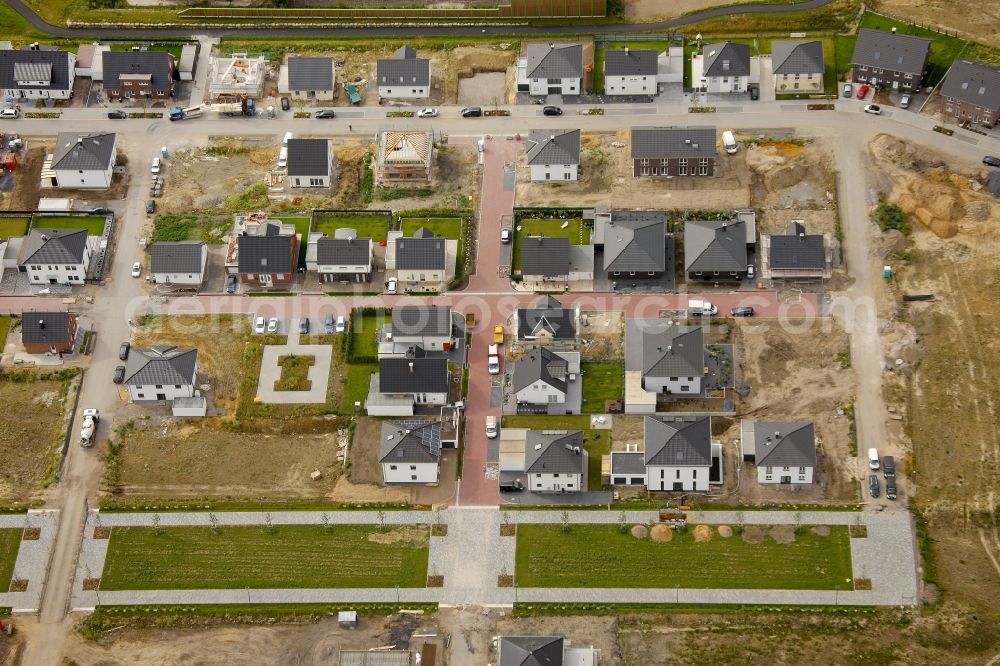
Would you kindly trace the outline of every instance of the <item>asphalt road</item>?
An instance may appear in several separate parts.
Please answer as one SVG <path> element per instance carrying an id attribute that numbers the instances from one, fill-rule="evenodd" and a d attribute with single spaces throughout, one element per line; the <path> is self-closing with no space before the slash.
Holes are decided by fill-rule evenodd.
<path id="1" fill-rule="evenodd" d="M 407 25 L 404 32 L 408 36 L 467 35 L 478 29 L 486 35 L 529 35 L 642 32 L 675 28 L 722 16 L 755 13 L 781 13 L 817 9 L 828 4 L 833 0 L 809 0 L 785 5 L 771 4 L 751 4 L 734 7 L 717 7 L 658 22 L 633 24 L 609 23 L 555 25 L 518 25 L 506 24 L 479 26 L 469 24 L 440 26 Z M 280 28 L 249 26 L 203 30 L 197 27 L 152 29 L 122 28 L 70 28 L 49 24 L 20 0 L 6 0 L 7 4 L 21 15 L 37 30 L 61 37 L 82 37 L 87 36 L 148 39 L 159 38 L 176 38 L 189 39 L 194 29 L 200 34 L 215 36 L 249 34 L 287 37 L 291 32 L 298 36 L 356 37 L 377 36 L 400 36 L 400 25 L 388 25 L 380 27 L 323 27 L 289 24 Z"/>

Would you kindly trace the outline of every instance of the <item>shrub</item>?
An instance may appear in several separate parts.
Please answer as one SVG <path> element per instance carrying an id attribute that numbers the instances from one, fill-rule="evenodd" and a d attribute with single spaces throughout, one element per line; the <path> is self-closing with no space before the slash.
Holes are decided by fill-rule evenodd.
<path id="1" fill-rule="evenodd" d="M 876 212 L 876 216 L 880 227 L 883 232 L 892 229 L 896 229 L 907 235 L 911 232 L 908 217 L 899 206 L 884 199 L 879 202 Z"/>

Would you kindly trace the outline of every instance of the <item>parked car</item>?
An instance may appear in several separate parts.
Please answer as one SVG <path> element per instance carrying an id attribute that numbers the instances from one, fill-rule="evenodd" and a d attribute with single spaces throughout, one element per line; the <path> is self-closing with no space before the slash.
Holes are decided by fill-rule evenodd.
<path id="1" fill-rule="evenodd" d="M 290 110 L 290 99 L 286 96 L 282 96 L 280 100 L 281 107 L 284 112 Z"/>
<path id="2" fill-rule="evenodd" d="M 324 334 L 334 334 L 334 318 L 332 314 L 328 314 L 324 319 Z"/>
<path id="3" fill-rule="evenodd" d="M 869 474 L 869 486 L 870 494 L 872 498 L 878 498 L 880 494 L 880 487 L 878 477 L 874 474 Z"/>
<path id="4" fill-rule="evenodd" d="M 335 111 L 327 109 L 318 111 L 314 114 L 314 118 L 321 119 L 331 119 L 336 117 Z"/>
<path id="5" fill-rule="evenodd" d="M 859 88 L 857 94 L 857 100 L 864 100 L 867 94 L 870 89 L 870 86 L 866 84 L 862 84 Z"/>
<path id="6" fill-rule="evenodd" d="M 5 108 L 0 111 L 0 119 L 17 119 L 20 114 L 18 110 L 14 108 Z"/>
<path id="7" fill-rule="evenodd" d="M 280 168 L 285 168 L 287 165 L 287 159 L 288 151 L 287 147 L 281 147 L 279 150 L 277 165 Z"/>
<path id="8" fill-rule="evenodd" d="M 236 293 L 237 283 L 237 277 L 234 275 L 227 275 L 226 280 L 225 289 L 226 293 L 231 294 Z"/>
<path id="9" fill-rule="evenodd" d="M 417 118 L 431 118 L 438 117 L 439 113 L 438 109 L 433 107 L 430 107 L 419 110 L 417 113 Z"/>
<path id="10" fill-rule="evenodd" d="M 895 479 L 894 477 L 891 477 L 886 480 L 886 495 L 887 499 L 892 500 L 897 500 L 897 491 Z"/>
<path id="11" fill-rule="evenodd" d="M 155 175 L 160 173 L 161 169 L 161 163 L 159 157 L 155 157 L 152 161 L 151 166 L 151 173 Z"/>
<path id="12" fill-rule="evenodd" d="M 310 329 L 310 323 L 308 318 L 304 318 L 299 321 L 299 334 L 308 334 Z"/>
<path id="13" fill-rule="evenodd" d="M 902 108 L 908 108 L 911 102 L 911 95 L 905 93 L 900 100 L 899 106 Z"/>
<path id="14" fill-rule="evenodd" d="M 93 215 L 106 215 L 110 213 L 110 211 L 108 208 L 98 207 L 92 208 L 87 211 Z"/>
<path id="15" fill-rule="evenodd" d="M 512 239 L 512 228 L 503 228 L 501 231 L 500 239 L 503 244 L 507 244 L 511 243 Z"/>
<path id="16" fill-rule="evenodd" d="M 474 106 L 470 107 L 466 107 L 461 110 L 461 116 L 465 118 L 472 117 L 478 117 L 482 116 L 482 111 L 481 107 Z"/>
<path id="17" fill-rule="evenodd" d="M 496 344 L 503 344 L 504 340 L 504 329 L 502 325 L 497 325 L 494 327 L 493 338 L 493 342 L 496 346 Z"/>
<path id="18" fill-rule="evenodd" d="M 878 471 L 880 468 L 880 459 L 876 448 L 873 447 L 868 449 L 868 459 L 870 470 L 874 471 Z"/>
<path id="19" fill-rule="evenodd" d="M 260 316 L 255 319 L 254 328 L 254 333 L 261 334 L 266 331 L 266 321 L 264 317 Z"/>
<path id="20" fill-rule="evenodd" d="M 500 362 L 498 356 L 488 356 L 488 371 L 490 375 L 496 375 L 500 373 Z"/>
<path id="21" fill-rule="evenodd" d="M 894 456 L 884 456 L 882 466 L 883 470 L 883 474 L 886 479 L 893 478 L 895 477 L 895 471 Z"/>
<path id="22" fill-rule="evenodd" d="M 343 314 L 337 317 L 335 328 L 335 333 L 342 333 L 346 331 L 346 318 Z"/>
<path id="23" fill-rule="evenodd" d="M 492 415 L 486 417 L 486 432 L 487 438 L 492 439 L 497 437 L 498 433 L 498 428 L 497 417 Z"/>
<path id="24" fill-rule="evenodd" d="M 759 100 L 760 93 L 759 91 L 759 87 L 755 86 L 749 87 L 750 98 L 753 102 Z"/>
<path id="25" fill-rule="evenodd" d="M 564 113 L 561 108 L 556 106 L 544 106 L 543 109 L 543 115 L 548 116 L 560 116 Z"/>
<path id="26" fill-rule="evenodd" d="M 394 278 L 390 278 L 385 284 L 386 288 L 384 293 L 391 295 L 395 295 L 397 292 L 397 280 Z"/>
<path id="27" fill-rule="evenodd" d="M 752 264 L 748 264 L 747 269 L 747 277 L 751 279 L 753 279 L 755 275 L 755 266 Z"/>
<path id="28" fill-rule="evenodd" d="M 500 480 L 499 487 L 500 492 L 520 492 L 524 490 L 524 485 L 518 478 L 513 480 L 507 481 Z"/>
<path id="29" fill-rule="evenodd" d="M 107 113 L 107 119 L 127 119 L 128 115 L 126 111 L 120 110 L 115 110 Z"/>
<path id="30" fill-rule="evenodd" d="M 985 156 L 982 161 L 984 165 L 995 167 L 1000 167 L 1000 157 L 990 156 Z"/>
<path id="31" fill-rule="evenodd" d="M 869 104 L 864 107 L 864 112 L 875 115 L 881 115 L 881 110 L 880 106 L 873 104 Z"/>
<path id="32" fill-rule="evenodd" d="M 141 275 L 142 266 L 140 262 L 135 262 L 132 266 L 131 273 L 131 277 L 136 278 Z"/>
<path id="33" fill-rule="evenodd" d="M 267 332 L 272 333 L 277 332 L 278 328 L 278 318 L 269 318 L 267 325 Z"/>
<path id="34" fill-rule="evenodd" d="M 127 341 L 121 344 L 119 352 L 119 359 L 124 361 L 128 359 L 129 354 L 130 350 L 130 343 Z"/>
<path id="35" fill-rule="evenodd" d="M 843 94 L 842 92 L 844 98 L 851 98 L 853 94 L 853 85 L 850 83 L 845 83 L 843 87 Z"/>
<path id="36" fill-rule="evenodd" d="M 751 306 L 740 306 L 732 308 L 731 312 L 731 316 L 736 317 L 750 317 L 754 315 L 754 308 Z"/>
<path id="37" fill-rule="evenodd" d="M 121 384 L 124 380 L 126 370 L 126 366 L 116 366 L 113 377 L 113 382 L 116 384 Z"/>
<path id="38" fill-rule="evenodd" d="M 155 213 L 156 209 L 156 205 L 155 201 L 151 199 L 152 200 L 147 200 L 146 205 L 146 213 L 151 214 Z"/>

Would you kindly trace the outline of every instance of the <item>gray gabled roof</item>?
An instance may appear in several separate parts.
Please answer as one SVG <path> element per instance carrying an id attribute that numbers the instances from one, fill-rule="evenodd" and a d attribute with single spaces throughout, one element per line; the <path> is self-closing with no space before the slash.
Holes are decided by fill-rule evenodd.
<path id="1" fill-rule="evenodd" d="M 88 233 L 86 229 L 68 229 L 32 228 L 21 252 L 20 264 L 37 263 L 66 264 L 82 264 L 87 243 Z"/>
<path id="2" fill-rule="evenodd" d="M 239 236 L 237 240 L 238 246 L 238 272 L 245 273 L 285 274 L 294 272 L 296 259 L 293 259 L 292 254 L 294 236 L 270 235 L 272 236 Z"/>
<path id="3" fill-rule="evenodd" d="M 691 466 L 704 467 L 711 466 L 711 417 L 680 416 L 648 417 L 644 418 L 644 458 L 646 466 L 670 466 L 687 467 Z"/>
<path id="4" fill-rule="evenodd" d="M 583 44 L 548 44 L 534 43 L 527 46 L 526 73 L 528 79 L 562 79 L 583 78 Z"/>
<path id="5" fill-rule="evenodd" d="M 704 375 L 704 334 L 701 326 L 685 326 L 671 325 L 668 321 L 659 319 L 633 319 L 626 322 L 626 371 L 640 371 L 643 377 L 700 377 Z"/>
<path id="6" fill-rule="evenodd" d="M 773 269 L 821 270 L 825 268 L 825 240 L 823 235 L 809 235 L 805 233 L 805 227 L 796 222 L 792 222 L 786 230 L 785 235 L 771 235 L 770 240 L 770 246 L 769 265 Z"/>
<path id="7" fill-rule="evenodd" d="M 543 330 L 548 332 L 554 340 L 571 340 L 576 338 L 576 310 L 562 307 L 559 301 L 550 296 L 542 296 L 529 308 L 519 308 L 517 312 L 517 320 L 518 324 L 517 337 L 522 340 L 536 336 Z"/>
<path id="8" fill-rule="evenodd" d="M 634 127 L 631 132 L 631 159 L 711 158 L 716 156 L 716 127 Z"/>
<path id="9" fill-rule="evenodd" d="M 611 219 L 603 222 L 604 256 L 604 271 L 627 272 L 663 272 L 666 268 L 665 236 L 666 232 L 666 215 L 658 210 L 652 214 L 641 212 L 630 218 L 627 211 L 620 211 L 618 215 L 612 214 Z"/>
<path id="10" fill-rule="evenodd" d="M 104 171 L 114 164 L 115 157 L 116 133 L 102 133 L 98 134 L 69 132 L 60 132 L 57 137 L 52 162 L 52 168 L 56 170 L 93 170 Z"/>
<path id="11" fill-rule="evenodd" d="M 25 89 L 66 90 L 70 89 L 70 54 L 64 51 L 50 50 L 0 50 L 0 88 L 7 89 L 20 89 L 15 73 L 15 68 L 19 69 L 18 73 L 24 75 L 32 70 L 42 69 L 49 77 L 49 85 L 26 85 Z"/>
<path id="12" fill-rule="evenodd" d="M 102 56 L 103 78 L 103 84 L 106 90 L 117 93 L 120 85 L 120 77 L 124 75 L 150 75 L 151 89 L 159 91 L 169 91 L 173 83 L 174 64 L 172 55 L 165 51 L 105 51 Z"/>
<path id="13" fill-rule="evenodd" d="M 925 38 L 864 28 L 858 31 L 857 38 L 851 61 L 855 65 L 861 65 L 912 74 L 921 78 L 929 55 L 931 41 Z"/>
<path id="14" fill-rule="evenodd" d="M 565 394 L 567 387 L 568 361 L 546 348 L 542 347 L 530 351 L 524 356 L 516 361 L 512 381 L 512 388 L 516 392 L 540 380 Z"/>
<path id="15" fill-rule="evenodd" d="M 287 170 L 288 176 L 329 176 L 331 163 L 329 141 L 325 139 L 289 139 L 287 149 Z"/>
<path id="16" fill-rule="evenodd" d="M 750 76 L 750 45 L 727 42 L 714 44 L 705 44 L 703 50 L 704 60 L 703 77 Z"/>
<path id="17" fill-rule="evenodd" d="M 658 54 L 656 50 L 650 49 L 624 49 L 620 50 L 605 50 L 605 66 L 604 70 L 605 76 L 656 76 L 658 72 Z"/>
<path id="18" fill-rule="evenodd" d="M 411 47 L 404 46 L 396 50 L 391 58 L 377 60 L 377 66 L 376 81 L 379 86 L 412 85 L 423 87 L 430 85 L 431 75 L 431 60 L 416 58 L 416 51 Z"/>
<path id="19" fill-rule="evenodd" d="M 551 277 L 566 276 L 569 272 L 569 239 L 565 237 L 526 236 L 518 240 L 518 250 L 520 254 L 520 270 L 522 275 Z"/>
<path id="20" fill-rule="evenodd" d="M 824 73 L 823 43 L 818 40 L 807 41 L 793 40 L 774 40 L 772 44 L 772 65 L 774 74 L 784 75 Z"/>
<path id="21" fill-rule="evenodd" d="M 75 316 L 67 312 L 51 312 L 29 311 L 22 313 L 21 325 L 22 341 L 26 344 L 44 344 L 51 345 L 67 343 L 71 341 L 69 333 L 70 317 Z"/>
<path id="22" fill-rule="evenodd" d="M 441 448 L 441 422 L 423 419 L 407 419 L 382 421 L 379 454 L 379 463 L 433 463 L 439 461 Z"/>
<path id="23" fill-rule="evenodd" d="M 156 345 L 148 349 L 132 349 L 127 362 L 124 382 L 128 385 L 138 386 L 142 385 L 191 386 L 196 382 L 197 350 L 192 348 L 181 348 L 170 345 Z"/>
<path id="24" fill-rule="evenodd" d="M 293 91 L 322 91 L 333 90 L 334 67 L 332 57 L 289 57 L 287 62 L 288 88 Z"/>
<path id="25" fill-rule="evenodd" d="M 396 243 L 396 268 L 402 270 L 443 270 L 446 266 L 446 242 L 444 238 L 432 234 L 422 227 L 416 231 L 413 238 L 397 238 Z"/>
<path id="26" fill-rule="evenodd" d="M 962 59 L 954 62 L 941 86 L 940 92 L 942 96 L 952 98 L 984 108 L 994 110 L 1000 108 L 1000 68 L 981 63 Z"/>
<path id="27" fill-rule="evenodd" d="M 755 464 L 759 466 L 786 467 L 797 467 L 802 466 L 815 467 L 817 462 L 814 426 L 812 422 L 762 422 L 758 421 L 754 423 Z"/>
<path id="28" fill-rule="evenodd" d="M 322 265 L 370 266 L 372 251 L 372 239 L 367 237 L 361 238 L 352 237 L 348 238 L 336 238 L 322 237 L 317 240 L 317 264 Z"/>
<path id="29" fill-rule="evenodd" d="M 501 636 L 498 645 L 498 666 L 562 666 L 563 662 L 564 638 L 557 636 Z"/>
<path id="30" fill-rule="evenodd" d="M 580 165 L 580 129 L 554 129 L 552 130 L 531 130 L 525 147 L 528 165 L 542 165 L 555 164 Z"/>
<path id="31" fill-rule="evenodd" d="M 448 360 L 443 357 L 421 358 L 411 358 L 393 357 L 379 359 L 379 388 L 382 393 L 414 394 L 419 393 L 448 393 Z"/>
<path id="32" fill-rule="evenodd" d="M 155 274 L 160 273 L 201 273 L 203 268 L 202 261 L 202 253 L 207 244 L 203 241 L 181 241 L 177 242 L 157 242 L 152 244 L 150 248 L 151 262 L 151 272 Z"/>
<path id="33" fill-rule="evenodd" d="M 706 273 L 717 272 L 724 273 L 746 271 L 748 265 L 747 256 L 746 229 L 744 221 L 711 221 L 685 221 L 685 272 L 692 271 Z"/>
<path id="34" fill-rule="evenodd" d="M 543 473 L 574 474 L 582 474 L 584 467 L 583 443 L 583 431 L 552 431 L 528 430 L 526 437 L 525 454 L 525 472 L 531 474 Z"/>
<path id="35" fill-rule="evenodd" d="M 421 305 L 412 306 L 398 306 L 393 308 L 391 312 L 391 329 L 393 336 L 451 336 L 453 322 L 451 306 Z"/>

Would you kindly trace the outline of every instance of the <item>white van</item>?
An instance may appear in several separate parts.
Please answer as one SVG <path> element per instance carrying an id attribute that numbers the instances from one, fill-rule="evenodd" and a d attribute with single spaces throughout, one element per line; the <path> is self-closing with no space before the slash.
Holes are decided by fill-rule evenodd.
<path id="1" fill-rule="evenodd" d="M 727 130 L 723 132 L 722 137 L 725 149 L 728 154 L 735 154 L 738 150 L 738 145 L 732 132 Z"/>
<path id="2" fill-rule="evenodd" d="M 497 416 L 486 416 L 486 431 L 487 437 L 491 439 L 496 437 L 498 433 L 497 422 Z"/>
<path id="3" fill-rule="evenodd" d="M 688 316 L 709 317 L 716 315 L 718 311 L 717 306 L 706 300 L 699 300 L 689 300 L 688 307 Z"/>
<path id="4" fill-rule="evenodd" d="M 282 148 L 287 149 L 288 143 L 293 137 L 293 132 L 286 132 L 284 135 L 281 146 Z"/>
<path id="5" fill-rule="evenodd" d="M 868 454 L 869 466 L 872 471 L 880 470 L 880 459 L 876 448 L 868 448 Z"/>

